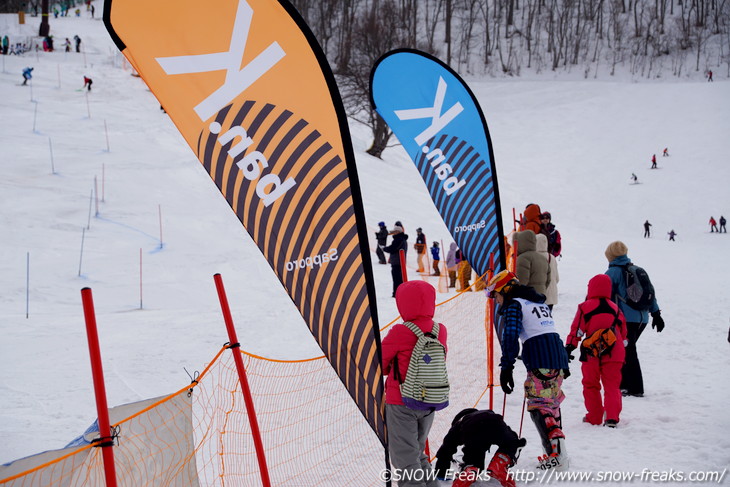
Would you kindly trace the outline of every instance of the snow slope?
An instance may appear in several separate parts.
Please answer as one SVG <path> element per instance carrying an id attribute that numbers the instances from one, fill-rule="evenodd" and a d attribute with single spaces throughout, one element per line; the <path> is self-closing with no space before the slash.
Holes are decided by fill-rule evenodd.
<path id="1" fill-rule="evenodd" d="M 81 287 L 93 288 L 110 406 L 172 392 L 189 382 L 187 371 L 200 370 L 226 340 L 212 275 L 221 272 L 244 349 L 273 358 L 305 358 L 321 354 L 290 299 L 198 161 L 142 81 L 130 74 L 99 20 L 82 16 L 51 20 L 57 47 L 65 37 L 81 36 L 86 53 L 34 53 L 1 57 L 0 138 L 0 230 L 0 463 L 65 445 L 96 418 L 80 294 Z M 628 82 L 608 78 L 585 81 L 467 79 L 483 108 L 493 140 L 505 225 L 511 228 L 512 211 L 534 201 L 550 212 L 563 237 L 564 256 L 560 263 L 560 300 L 554 314 L 564 337 L 590 277 L 607 269 L 603 249 L 616 238 L 628 244 L 630 257 L 651 272 L 667 327 L 661 335 L 648 328 L 639 343 L 647 396 L 626 399 L 620 427 L 614 431 L 585 425 L 579 366 L 565 384 L 564 422 L 574 470 L 667 471 L 722 470 L 730 465 L 730 422 L 726 410 L 730 395 L 727 385 L 730 296 L 724 281 L 730 273 L 729 236 L 709 234 L 708 217 L 730 216 L 730 173 L 725 152 L 730 125 L 730 83 L 720 77 L 708 84 L 699 77 L 694 81 Z M 368 224 L 402 220 L 412 240 L 419 225 L 431 240 L 451 241 L 416 171 L 399 146 L 386 151 L 382 161 L 368 156 L 369 131 L 353 122 L 351 127 Z M 388 266 L 374 266 L 381 324 L 396 317 Z M 528 469 L 539 452 L 537 436 L 528 418 L 522 430 L 529 443 L 518 466 Z M 0 34 L 31 35 L 37 30 L 37 18 L 18 28 L 15 16 L 1 15 Z M 514 393 L 507 401 L 506 420 L 518 430 L 521 401 Z M 22 67 L 34 66 L 32 86 L 20 86 Z M 92 92 L 80 91 L 84 74 L 95 79 Z M 654 237 L 643 240 L 643 221 L 652 222 Z M 658 154 L 659 170 L 649 170 L 653 153 Z M 666 240 L 670 228 L 678 233 L 676 243 Z M 142 259 L 142 304 L 140 310 L 140 254 Z M 632 171 L 642 184 L 629 185 Z M 670 158 L 661 158 L 662 148 L 669 147 Z M 92 198 L 95 181 L 100 205 Z"/>

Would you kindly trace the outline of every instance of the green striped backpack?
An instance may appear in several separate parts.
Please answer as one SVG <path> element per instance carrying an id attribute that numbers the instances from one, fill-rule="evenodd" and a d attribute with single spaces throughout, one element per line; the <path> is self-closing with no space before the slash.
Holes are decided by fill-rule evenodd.
<path id="1" fill-rule="evenodd" d="M 444 346 L 438 339 L 440 325 L 435 321 L 431 332 L 425 333 L 416 325 L 411 322 L 403 322 L 404 326 L 408 327 L 417 337 L 405 379 L 401 380 L 397 367 L 397 359 L 395 363 L 396 379 L 401 383 L 400 388 L 403 404 L 412 409 L 423 410 L 440 410 L 448 406 L 450 389 L 446 364 L 446 351 Z"/>

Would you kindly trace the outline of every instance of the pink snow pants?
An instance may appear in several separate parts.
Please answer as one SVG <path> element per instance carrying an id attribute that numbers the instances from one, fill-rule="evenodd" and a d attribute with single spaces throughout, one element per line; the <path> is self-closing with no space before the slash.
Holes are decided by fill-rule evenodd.
<path id="1" fill-rule="evenodd" d="M 614 420 L 618 422 L 622 406 L 622 396 L 620 390 L 622 362 L 613 361 L 603 361 L 591 356 L 587 361 L 582 363 L 582 378 L 584 400 L 587 411 L 586 419 L 590 424 L 599 425 L 603 423 L 604 411 L 607 420 Z M 603 386 L 603 402 L 601 395 L 601 382 Z"/>

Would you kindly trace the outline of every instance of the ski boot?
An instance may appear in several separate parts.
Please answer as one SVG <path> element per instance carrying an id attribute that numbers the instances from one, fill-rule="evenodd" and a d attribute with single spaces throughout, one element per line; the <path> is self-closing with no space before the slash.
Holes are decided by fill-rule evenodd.
<path id="1" fill-rule="evenodd" d="M 453 482 L 452 487 L 470 487 L 477 480 L 479 471 L 478 467 L 469 466 L 464 469 L 458 474 Z"/>
<path id="2" fill-rule="evenodd" d="M 516 487 L 514 477 L 509 474 L 508 470 L 514 463 L 512 459 L 507 454 L 498 452 L 493 457 L 487 469 L 487 470 L 491 477 L 499 481 L 503 487 Z"/>

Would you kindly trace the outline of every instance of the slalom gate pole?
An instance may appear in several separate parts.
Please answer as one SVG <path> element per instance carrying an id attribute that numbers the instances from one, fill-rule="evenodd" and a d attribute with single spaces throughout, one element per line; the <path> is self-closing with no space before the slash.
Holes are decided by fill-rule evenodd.
<path id="1" fill-rule="evenodd" d="M 493 298 L 488 297 L 486 301 L 486 318 L 485 323 L 486 329 L 487 351 L 487 378 L 489 390 L 489 409 L 493 409 L 494 380 L 494 311 Z M 492 251 L 490 254 L 487 275 L 487 284 L 490 281 L 494 273 L 494 254 Z"/>
<path id="2" fill-rule="evenodd" d="M 36 132 L 36 128 L 37 112 L 38 104 L 36 103 L 34 107 L 33 127 L 33 131 L 34 133 Z"/>
<path id="3" fill-rule="evenodd" d="M 514 207 L 513 207 L 512 211 L 513 219 L 512 217 L 513 223 L 513 231 L 516 231 L 516 212 Z"/>
<path id="4" fill-rule="evenodd" d="M 507 395 L 505 392 L 503 402 L 502 414 L 503 418 L 505 417 L 506 407 L 506 403 Z"/>
<path id="5" fill-rule="evenodd" d="M 30 318 L 29 317 L 29 276 L 30 258 L 30 254 L 31 253 L 27 252 L 26 269 L 26 319 Z"/>
<path id="6" fill-rule="evenodd" d="M 225 323 L 229 338 L 229 348 L 231 349 L 238 374 L 249 420 L 261 476 L 263 486 L 267 487 L 271 486 L 265 455 L 263 444 L 256 416 L 255 409 L 242 357 L 239 350 L 240 344 L 238 341 L 222 279 L 220 274 L 215 274 L 214 279 L 220 302 Z"/>
<path id="7" fill-rule="evenodd" d="M 52 174 L 55 174 L 55 170 L 53 153 L 52 140 L 50 136 L 49 137 L 49 141 L 50 157 L 52 170 Z"/>
<path id="8" fill-rule="evenodd" d="M 402 249 L 400 250 L 399 251 L 399 261 L 400 259 L 402 278 L 403 282 L 408 282 L 408 278 L 407 274 L 406 263 L 405 251 Z"/>
<path id="9" fill-rule="evenodd" d="M 159 223 L 160 231 L 160 247 L 162 250 L 163 246 L 163 240 L 162 225 L 161 206 L 162 205 L 158 204 Z"/>
<path id="10" fill-rule="evenodd" d="M 94 182 L 95 208 L 95 217 L 98 217 L 99 213 L 99 201 L 98 186 L 97 177 L 95 174 L 94 178 Z"/>
<path id="11" fill-rule="evenodd" d="M 106 140 L 106 147 L 107 145 L 106 151 L 109 152 L 110 152 L 110 148 L 108 132 L 107 123 L 105 118 L 104 120 L 104 125 Z"/>
<path id="12" fill-rule="evenodd" d="M 140 280 L 139 278 L 140 298 L 140 309 L 143 309 L 143 283 L 142 279 L 143 267 L 142 252 L 142 248 L 140 248 L 139 255 L 139 272 Z"/>
<path id="13" fill-rule="evenodd" d="M 81 290 L 82 299 L 85 318 L 93 381 L 96 400 L 99 431 L 99 437 L 95 446 L 102 448 L 102 454 L 106 483 L 106 487 L 117 487 L 114 459 L 114 437 L 110 426 L 101 357 L 93 302 L 92 291 L 88 287 Z"/>
<path id="14" fill-rule="evenodd" d="M 523 398 L 522 412 L 521 415 L 519 431 L 518 437 L 522 437 L 522 432 L 524 416 L 525 411 L 526 399 L 526 394 Z"/>

